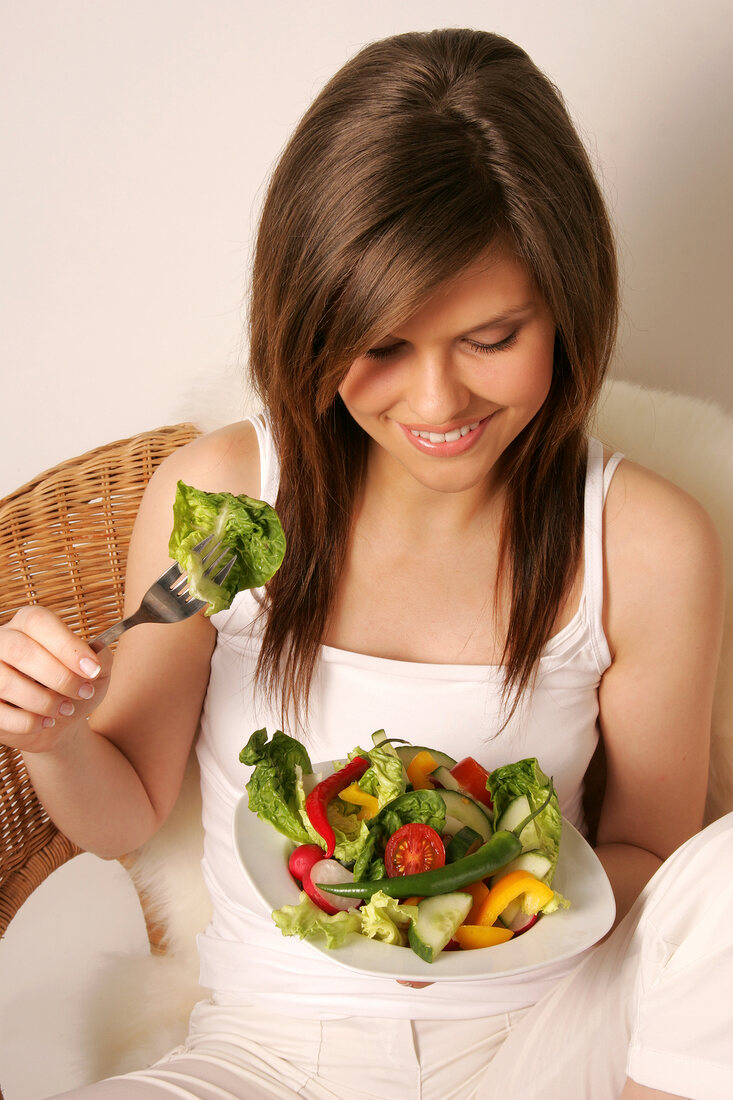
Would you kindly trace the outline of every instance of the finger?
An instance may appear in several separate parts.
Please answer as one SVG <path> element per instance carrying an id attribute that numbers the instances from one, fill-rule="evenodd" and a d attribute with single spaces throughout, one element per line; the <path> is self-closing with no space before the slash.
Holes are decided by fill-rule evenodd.
<path id="1" fill-rule="evenodd" d="M 425 988 L 435 983 L 430 982 L 414 982 L 398 980 L 398 984 L 412 988 L 416 989 L 420 989 Z"/>
<path id="2" fill-rule="evenodd" d="M 33 637 L 10 626 L 0 633 L 0 662 L 8 668 L 16 670 L 25 677 L 57 694 L 73 699 L 90 698 L 93 693 L 93 686 L 91 680 L 83 675 L 80 667 L 77 671 L 71 671 L 68 664 L 47 647 L 50 643 L 47 636 L 44 645 Z M 0 692 L 6 699 L 4 692 Z"/>
<path id="3" fill-rule="evenodd" d="M 33 713 L 0 700 L 0 743 L 23 749 L 27 748 L 24 740 L 48 729 L 56 729 L 56 719 L 49 715 L 45 716 Z"/>
<path id="4" fill-rule="evenodd" d="M 72 716 L 76 704 L 68 697 L 53 691 L 4 663 L 0 663 L 0 698 L 15 707 L 41 717 Z M 94 685 L 84 681 L 79 689 L 80 694 L 79 698 L 92 698 L 94 694 Z"/>
<path id="5" fill-rule="evenodd" d="M 38 604 L 20 608 L 9 625 L 27 635 L 54 654 L 61 663 L 73 674 L 80 675 L 85 679 L 95 679 L 99 674 L 101 666 L 96 654 L 88 645 L 64 624 L 58 616 Z"/>

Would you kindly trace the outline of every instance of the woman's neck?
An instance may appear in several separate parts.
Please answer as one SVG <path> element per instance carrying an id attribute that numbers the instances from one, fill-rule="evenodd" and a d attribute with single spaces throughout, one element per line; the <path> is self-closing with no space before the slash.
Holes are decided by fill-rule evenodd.
<path id="1" fill-rule="evenodd" d="M 498 475 L 465 489 L 454 492 L 440 491 L 421 483 L 399 462 L 379 448 L 373 446 L 368 458 L 366 472 L 356 511 L 360 526 L 381 525 L 386 522 L 404 530 L 436 536 L 441 532 L 448 533 L 455 539 L 480 530 L 485 536 L 488 529 L 499 530 L 505 499 L 505 488 Z"/>

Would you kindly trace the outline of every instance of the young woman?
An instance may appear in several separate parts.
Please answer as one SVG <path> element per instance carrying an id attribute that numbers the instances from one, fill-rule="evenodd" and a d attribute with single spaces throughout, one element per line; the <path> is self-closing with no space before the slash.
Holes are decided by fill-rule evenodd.
<path id="1" fill-rule="evenodd" d="M 709 945 L 729 946 L 730 935 L 697 909 L 709 865 L 731 893 L 731 878 L 716 866 L 731 830 L 726 819 L 666 859 L 700 829 L 706 783 L 711 702 L 721 630 L 722 572 L 719 544 L 706 514 L 683 492 L 588 439 L 588 424 L 613 347 L 617 312 L 616 266 L 611 229 L 589 162 L 556 90 L 517 46 L 487 32 L 451 30 L 404 35 L 368 46 L 331 80 L 299 125 L 271 181 L 258 237 L 251 310 L 251 365 L 265 414 L 201 438 L 163 463 L 145 494 L 130 552 L 127 598 L 131 609 L 166 564 L 175 481 L 264 498 L 276 505 L 289 539 L 285 563 L 264 591 L 241 593 L 228 611 L 173 626 L 142 626 L 123 636 L 112 668 L 41 607 L 25 609 L 0 634 L 0 736 L 22 749 L 38 793 L 58 826 L 84 848 L 110 858 L 140 846 L 167 818 L 194 741 L 201 766 L 205 835 L 204 868 L 215 916 L 200 944 L 202 981 L 215 995 L 195 1010 L 187 1043 L 157 1067 L 72 1094 L 89 1099 L 147 1096 L 246 1097 L 543 1097 L 728 1096 L 733 1072 L 704 1022 L 726 973 L 722 953 L 705 969 Z M 609 769 L 596 849 L 612 883 L 623 925 L 588 956 L 509 979 L 415 987 L 349 972 L 279 934 L 237 867 L 231 839 L 232 814 L 247 777 L 237 754 L 254 729 L 285 724 L 305 738 L 312 760 L 336 757 L 378 728 L 495 766 L 533 754 L 554 777 L 564 815 L 581 827 L 583 777 L 600 735 Z M 689 981 L 654 1001 L 662 967 L 673 976 L 679 947 Z M 684 1005 L 696 1007 L 685 1045 L 671 1027 Z"/>

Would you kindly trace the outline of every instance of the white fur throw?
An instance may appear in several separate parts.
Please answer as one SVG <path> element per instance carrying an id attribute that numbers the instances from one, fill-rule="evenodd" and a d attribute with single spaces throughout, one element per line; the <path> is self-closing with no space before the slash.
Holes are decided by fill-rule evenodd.
<path id="1" fill-rule="evenodd" d="M 196 768 L 192 759 L 177 808 L 160 833 L 140 851 L 133 874 L 136 885 L 147 895 L 155 914 L 168 928 L 168 954 L 112 961 L 99 975 L 96 993 L 87 1008 L 88 1061 L 92 1079 L 149 1064 L 182 1041 L 186 1033 L 188 1015 L 194 1002 L 207 994 L 197 984 L 198 966 L 194 937 L 208 924 L 210 906 L 200 871 L 201 845 L 200 808 Z M 717 523 L 725 548 L 728 577 L 733 577 L 733 420 L 714 405 L 693 398 L 645 389 L 627 382 L 607 383 L 595 430 L 604 442 L 683 487 L 702 503 Z M 711 772 L 706 818 L 707 822 L 733 809 L 733 593 L 730 588 L 727 597 L 725 639 L 715 703 Z"/>

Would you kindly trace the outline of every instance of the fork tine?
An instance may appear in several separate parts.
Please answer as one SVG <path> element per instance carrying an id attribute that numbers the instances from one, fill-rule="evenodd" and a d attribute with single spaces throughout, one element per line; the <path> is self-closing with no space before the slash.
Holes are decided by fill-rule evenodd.
<path id="1" fill-rule="evenodd" d="M 234 564 L 235 559 L 233 556 L 214 578 L 214 583 L 221 585 L 229 574 Z"/>
<path id="2" fill-rule="evenodd" d="M 222 564 L 231 552 L 228 548 L 224 548 L 217 558 L 206 566 L 205 573 L 207 577 L 210 577 L 215 569 Z"/>
<path id="3" fill-rule="evenodd" d="M 214 536 L 212 533 L 200 542 L 193 548 L 193 552 L 199 554 L 203 551 L 206 546 L 210 543 Z"/>

